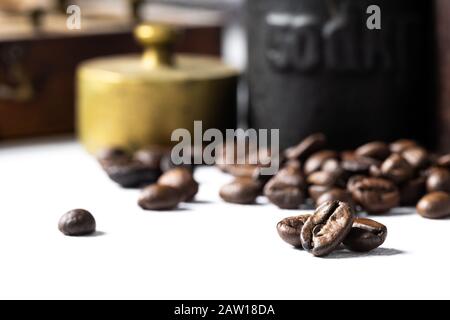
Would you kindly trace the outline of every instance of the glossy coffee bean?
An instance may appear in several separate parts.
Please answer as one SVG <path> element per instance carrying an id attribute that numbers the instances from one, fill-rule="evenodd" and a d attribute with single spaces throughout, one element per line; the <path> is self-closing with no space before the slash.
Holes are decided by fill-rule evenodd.
<path id="1" fill-rule="evenodd" d="M 301 143 L 296 146 L 287 149 L 284 154 L 287 159 L 297 159 L 302 161 L 308 158 L 309 156 L 325 147 L 327 142 L 325 135 L 320 133 L 316 133 L 304 139 Z"/>
<path id="2" fill-rule="evenodd" d="M 340 188 L 332 188 L 332 189 L 326 192 L 319 197 L 316 202 L 316 206 L 318 207 L 324 203 L 331 201 L 338 201 L 347 203 L 352 206 L 354 207 L 352 196 L 350 192 L 344 189 Z"/>
<path id="3" fill-rule="evenodd" d="M 369 170 L 371 166 L 379 166 L 380 162 L 374 159 L 365 157 L 359 157 L 353 154 L 348 154 L 343 157 L 342 163 L 342 168 L 346 171 L 351 175 L 365 175 L 369 174 Z"/>
<path id="4" fill-rule="evenodd" d="M 361 218 L 356 218 L 353 223 L 351 230 L 344 240 L 343 243 L 347 249 L 357 252 L 368 252 L 377 248 L 382 245 L 385 241 L 387 236 L 387 227 L 375 221 L 369 219 Z"/>
<path id="5" fill-rule="evenodd" d="M 398 188 L 390 181 L 384 179 L 372 178 L 365 178 L 355 183 L 352 189 L 352 194 L 353 198 L 357 204 L 361 205 L 362 208 L 371 214 L 383 214 L 387 212 L 398 205 L 400 201 L 400 196 Z"/>
<path id="6" fill-rule="evenodd" d="M 149 166 L 134 160 L 129 162 L 120 164 L 109 165 L 104 167 L 105 172 L 107 173 L 111 180 L 117 183 L 121 186 L 125 188 L 139 188 L 152 183 L 156 182 L 162 173 L 159 167 L 155 167 Z"/>
<path id="7" fill-rule="evenodd" d="M 300 238 L 300 234 L 303 227 L 310 215 L 300 215 L 302 216 L 289 217 L 284 219 L 277 224 L 277 229 L 278 233 L 282 240 L 291 245 L 297 248 L 303 249 Z"/>
<path id="8" fill-rule="evenodd" d="M 368 143 L 358 148 L 355 152 L 356 156 L 363 157 L 372 158 L 383 161 L 384 160 L 391 154 L 389 147 L 386 143 L 377 141 L 375 142 Z"/>
<path id="9" fill-rule="evenodd" d="M 304 196 L 302 190 L 297 186 L 290 184 L 286 184 L 281 180 L 277 179 L 273 179 L 268 182 L 264 188 L 264 196 L 266 196 L 271 203 L 275 205 L 281 209 L 297 209 L 304 201 Z"/>
<path id="10" fill-rule="evenodd" d="M 336 159 L 339 155 L 334 151 L 327 150 L 323 150 L 315 153 L 309 157 L 305 163 L 304 167 L 304 171 L 305 175 L 309 175 L 317 171 L 321 170 L 324 163 L 328 160 L 332 159 Z"/>
<path id="11" fill-rule="evenodd" d="M 443 192 L 434 192 L 427 195 L 421 199 L 417 205 L 417 210 L 420 215 L 426 218 L 433 219 L 441 219 L 445 218 L 450 217 L 450 194 Z"/>
<path id="12" fill-rule="evenodd" d="M 182 201 L 192 201 L 195 196 L 198 192 L 199 188 L 199 184 L 195 180 L 193 176 L 192 172 L 185 168 L 174 168 L 164 173 L 158 180 L 158 184 L 170 186 L 179 190 L 182 194 Z"/>
<path id="13" fill-rule="evenodd" d="M 336 173 L 329 172 L 325 171 L 318 171 L 320 172 L 315 172 L 312 174 L 308 176 L 307 180 L 308 184 L 316 185 L 329 186 L 335 186 L 343 183 L 339 180 L 340 177 L 336 175 Z"/>
<path id="14" fill-rule="evenodd" d="M 302 229 L 301 234 L 301 242 L 304 249 L 310 252 L 315 256 L 324 256 L 330 253 L 341 244 L 351 230 L 354 219 L 354 212 L 352 207 L 345 203 L 337 201 L 330 201 L 332 202 L 327 202 L 317 208 L 313 215 L 307 220 Z"/>
<path id="15" fill-rule="evenodd" d="M 400 206 L 416 206 L 417 202 L 426 194 L 426 179 L 423 175 L 416 178 L 405 182 L 399 187 L 400 193 Z"/>
<path id="16" fill-rule="evenodd" d="M 270 180 L 275 180 L 279 183 L 301 189 L 303 189 L 305 185 L 305 181 L 301 173 L 301 170 L 296 167 L 284 167 Z"/>
<path id="17" fill-rule="evenodd" d="M 225 202 L 237 204 L 254 204 L 257 198 L 261 192 L 261 185 L 253 179 L 249 178 L 237 178 L 232 182 L 223 186 L 220 190 L 220 196 Z"/>
<path id="18" fill-rule="evenodd" d="M 401 183 L 411 178 L 414 173 L 414 169 L 409 162 L 404 159 L 401 155 L 397 154 L 393 154 L 388 158 L 384 161 L 381 167 L 381 172 L 384 177 L 396 183 Z"/>
<path id="19" fill-rule="evenodd" d="M 424 148 L 417 146 L 409 148 L 402 152 L 402 156 L 415 170 L 424 168 L 429 165 L 429 162 L 430 158 L 428 152 Z"/>
<path id="20" fill-rule="evenodd" d="M 400 139 L 402 140 L 398 140 L 390 144 L 390 151 L 393 153 L 401 153 L 405 151 L 406 149 L 417 146 L 417 144 L 415 141 L 406 139 Z"/>
<path id="21" fill-rule="evenodd" d="M 430 172 L 428 176 L 426 184 L 427 186 L 427 191 L 430 192 L 442 191 L 445 192 L 450 193 L 450 171 L 446 169 L 440 168 L 433 168 Z"/>
<path id="22" fill-rule="evenodd" d="M 65 235 L 70 236 L 80 236 L 92 234 L 96 231 L 96 222 L 92 214 L 85 210 L 81 209 L 77 209 L 68 212 L 62 216 L 59 222 L 58 227 L 61 232 Z"/>
<path id="23" fill-rule="evenodd" d="M 314 202 L 314 203 L 324 194 L 334 188 L 332 187 L 334 186 L 326 186 L 316 185 L 312 185 L 308 187 L 308 193 L 310 197 Z"/>
<path id="24" fill-rule="evenodd" d="M 146 210 L 170 210 L 176 208 L 181 201 L 182 201 L 183 195 L 178 189 L 169 186 L 157 184 L 153 184 L 145 188 L 142 192 L 139 199 L 138 203 L 140 207 Z"/>

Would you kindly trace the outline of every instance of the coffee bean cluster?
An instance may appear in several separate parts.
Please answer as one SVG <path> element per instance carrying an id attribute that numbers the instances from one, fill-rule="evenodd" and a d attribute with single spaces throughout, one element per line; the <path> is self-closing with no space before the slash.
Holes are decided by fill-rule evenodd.
<path id="1" fill-rule="evenodd" d="M 387 236 L 387 228 L 383 225 L 375 221 L 364 218 L 356 218 L 353 206 L 346 203 L 334 200 L 325 202 L 319 206 L 312 215 L 301 215 L 284 219 L 277 224 L 277 230 L 280 237 L 287 243 L 297 248 L 305 250 L 318 257 L 322 257 L 331 253 L 342 245 L 349 250 L 357 252 L 368 252 L 377 248 L 383 244 Z"/>
<path id="2" fill-rule="evenodd" d="M 357 212 L 364 212 L 375 215 L 382 215 L 399 206 L 417 206 L 418 213 L 424 217 L 438 219 L 450 216 L 450 155 L 437 156 L 431 153 L 414 141 L 402 139 L 389 144 L 381 141 L 370 142 L 354 150 L 340 152 L 328 149 L 326 136 L 320 133 L 309 136 L 297 145 L 287 149 L 281 155 L 281 168 L 273 177 L 260 176 L 260 165 L 220 165 L 220 169 L 237 177 L 235 181 L 221 189 L 220 194 L 226 202 L 252 204 L 259 195 L 264 195 L 270 202 L 283 209 L 296 209 L 305 204 L 312 204 L 316 207 L 329 201 L 338 200 L 353 206 Z"/>

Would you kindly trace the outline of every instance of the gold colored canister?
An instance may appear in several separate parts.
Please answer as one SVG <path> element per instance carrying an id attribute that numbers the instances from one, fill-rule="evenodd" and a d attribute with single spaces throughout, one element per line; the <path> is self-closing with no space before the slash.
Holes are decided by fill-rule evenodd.
<path id="1" fill-rule="evenodd" d="M 145 48 L 143 56 L 133 55 L 99 58 L 82 63 L 78 71 L 78 85 L 77 118 L 79 138 L 90 152 L 95 152 L 99 149 L 112 146 L 134 149 L 148 145 L 172 145 L 171 136 L 174 130 L 180 128 L 188 129 L 193 135 L 194 121 L 202 121 L 203 129 L 216 128 L 223 130 L 227 128 L 234 128 L 236 124 L 236 96 L 238 72 L 212 57 L 184 55 L 173 55 L 172 49 L 176 34 L 175 30 L 169 27 L 158 25 L 142 24 L 135 29 L 135 37 Z"/>

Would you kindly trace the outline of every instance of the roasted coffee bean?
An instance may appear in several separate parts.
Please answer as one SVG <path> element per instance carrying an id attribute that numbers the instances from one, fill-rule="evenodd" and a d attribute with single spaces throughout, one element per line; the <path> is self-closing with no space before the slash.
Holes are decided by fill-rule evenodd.
<path id="1" fill-rule="evenodd" d="M 369 219 L 361 218 L 356 218 L 353 223 L 351 230 L 344 240 L 343 243 L 347 249 L 357 252 L 368 252 L 377 248 L 382 245 L 385 241 L 387 236 L 387 227 L 375 221 Z"/>
<path id="2" fill-rule="evenodd" d="M 414 172 L 413 168 L 401 155 L 397 154 L 393 154 L 388 158 L 384 161 L 381 167 L 381 172 L 384 177 L 396 183 L 401 183 L 409 179 L 413 176 Z"/>
<path id="3" fill-rule="evenodd" d="M 112 180 L 120 185 L 125 188 L 138 188 L 156 182 L 162 173 L 159 167 L 152 167 L 144 164 L 140 162 L 134 160 L 126 163 L 120 164 L 109 165 L 104 167 L 105 172 L 107 173 L 111 180 Z"/>
<path id="4" fill-rule="evenodd" d="M 305 181 L 301 173 L 301 170 L 296 167 L 284 167 L 271 179 L 276 181 L 285 185 L 286 185 L 299 188 L 299 189 L 303 189 L 305 185 Z"/>
<path id="5" fill-rule="evenodd" d="M 138 150 L 134 155 L 134 159 L 139 162 L 147 166 L 154 168 L 161 168 L 161 164 L 164 157 L 170 156 L 170 148 L 165 147 L 161 146 L 151 146 Z"/>
<path id="6" fill-rule="evenodd" d="M 407 149 L 417 146 L 417 144 L 415 141 L 406 139 L 400 139 L 402 140 L 398 140 L 390 144 L 390 151 L 393 153 L 402 153 Z"/>
<path id="7" fill-rule="evenodd" d="M 350 174 L 353 175 L 365 175 L 369 174 L 369 170 L 371 166 L 379 166 L 380 162 L 374 159 L 365 157 L 359 157 L 355 155 L 348 154 L 344 156 L 342 163 L 342 168 Z"/>
<path id="8" fill-rule="evenodd" d="M 316 202 L 316 206 L 318 207 L 324 203 L 331 201 L 339 201 L 347 203 L 352 206 L 354 207 L 352 196 L 350 192 L 344 189 L 338 188 L 332 188 L 332 189 L 324 193 L 318 198 Z"/>
<path id="9" fill-rule="evenodd" d="M 324 163 L 328 160 L 332 159 L 336 159 L 339 155 L 334 151 L 327 150 L 323 150 L 315 153 L 309 157 L 307 161 L 305 162 L 304 171 L 305 175 L 309 175 L 317 171 L 321 170 Z"/>
<path id="10" fill-rule="evenodd" d="M 175 168 L 164 173 L 158 180 L 158 184 L 170 186 L 180 190 L 182 194 L 182 201 L 192 201 L 195 196 L 198 192 L 199 188 L 199 184 L 195 180 L 193 176 L 192 172 L 185 168 Z"/>
<path id="11" fill-rule="evenodd" d="M 302 167 L 302 163 L 299 160 L 295 159 L 290 159 L 292 160 L 288 160 L 284 163 L 283 167 L 287 168 L 291 168 L 300 171 Z"/>
<path id="12" fill-rule="evenodd" d="M 291 245 L 299 249 L 303 249 L 300 238 L 300 234 L 303 227 L 310 215 L 300 215 L 302 216 L 289 217 L 284 219 L 277 224 L 277 229 L 278 233 L 282 240 Z"/>
<path id="13" fill-rule="evenodd" d="M 450 169 L 450 154 L 448 154 L 437 158 L 436 162 L 438 166 L 448 169 Z"/>
<path id="14" fill-rule="evenodd" d="M 428 176 L 426 184 L 427 186 L 427 191 L 429 192 L 433 192 L 440 191 L 450 193 L 450 171 L 446 169 L 440 168 L 435 168 L 430 171 L 430 172 Z"/>
<path id="15" fill-rule="evenodd" d="M 412 147 L 405 150 L 402 154 L 403 158 L 415 169 L 421 169 L 426 167 L 429 163 L 429 155 L 427 151 L 423 148 L 418 146 L 414 147 Z"/>
<path id="16" fill-rule="evenodd" d="M 341 244 L 351 230 L 354 219 L 354 211 L 352 207 L 345 203 L 337 201 L 333 201 L 325 203 L 316 209 L 315 213 L 307 220 L 302 229 L 301 234 L 301 242 L 304 249 L 316 256 L 324 256 L 330 253 Z"/>
<path id="17" fill-rule="evenodd" d="M 450 194 L 443 192 L 434 192 L 427 195 L 421 199 L 417 205 L 417 210 L 420 215 L 426 218 L 433 219 L 441 219 L 445 218 L 450 217 Z"/>
<path id="18" fill-rule="evenodd" d="M 287 159 L 297 159 L 302 161 L 306 159 L 311 155 L 316 152 L 324 148 L 326 144 L 326 138 L 324 134 L 318 133 L 319 134 L 314 134 L 304 139 L 301 143 L 296 146 L 287 149 L 284 154 Z"/>
<path id="19" fill-rule="evenodd" d="M 343 169 L 339 161 L 335 159 L 329 159 L 323 163 L 322 167 L 322 171 L 330 172 L 335 173 L 338 175 L 342 174 Z"/>
<path id="20" fill-rule="evenodd" d="M 99 162 L 103 167 L 115 165 L 119 165 L 127 163 L 131 161 L 131 157 L 129 153 L 128 153 L 123 149 L 115 147 L 112 148 L 109 148 L 103 149 L 98 152 L 96 157 Z"/>
<path id="21" fill-rule="evenodd" d="M 384 179 L 374 178 L 366 178 L 354 183 L 352 195 L 356 203 L 362 206 L 364 210 L 371 214 L 383 214 L 387 212 L 398 205 L 400 201 L 400 197 L 398 189 L 392 182 Z"/>
<path id="22" fill-rule="evenodd" d="M 355 175 L 350 177 L 347 183 L 347 190 L 352 193 L 353 192 L 354 192 L 356 184 L 361 181 L 368 177 L 361 175 Z"/>
<path id="23" fill-rule="evenodd" d="M 356 156 L 363 157 L 372 158 L 383 161 L 391 154 L 389 147 L 386 143 L 377 141 L 376 142 L 372 142 L 364 145 L 358 148 L 355 152 Z"/>
<path id="24" fill-rule="evenodd" d="M 334 186 L 338 184 L 339 180 L 339 176 L 338 176 L 334 173 L 323 171 L 318 171 L 320 172 L 315 172 L 307 177 L 307 182 L 312 185 L 331 186 L 329 187 Z"/>
<path id="25" fill-rule="evenodd" d="M 302 190 L 297 186 L 290 184 L 285 184 L 282 180 L 278 179 L 273 179 L 268 182 L 264 188 L 264 194 L 268 199 L 272 203 L 278 207 L 282 209 L 297 209 L 304 201 L 304 196 Z"/>
<path id="26" fill-rule="evenodd" d="M 372 165 L 369 170 L 369 173 L 371 177 L 378 178 L 383 178 L 383 173 L 381 169 L 381 167 L 373 165 Z"/>
<path id="27" fill-rule="evenodd" d="M 65 235 L 70 236 L 80 236 L 92 234 L 96 231 L 96 222 L 92 214 L 85 210 L 81 209 L 77 209 L 68 212 L 62 216 L 59 222 L 58 227 L 61 232 Z"/>
<path id="28" fill-rule="evenodd" d="M 183 195 L 180 190 L 166 185 L 154 184 L 147 187 L 143 190 L 139 199 L 138 203 L 140 207 L 146 210 L 170 210 L 176 208 L 181 201 L 182 201 Z"/>
<path id="29" fill-rule="evenodd" d="M 223 186 L 220 190 L 220 197 L 226 202 L 238 204 L 254 204 L 261 191 L 261 184 L 250 178 L 237 178 L 232 182 L 228 184 Z"/>
<path id="30" fill-rule="evenodd" d="M 426 177 L 420 176 L 412 180 L 407 181 L 399 187 L 400 191 L 400 205 L 405 206 L 416 206 L 417 202 L 426 194 Z"/>
<path id="31" fill-rule="evenodd" d="M 316 185 L 312 185 L 308 187 L 308 192 L 310 197 L 314 202 L 314 203 L 325 193 L 329 191 L 334 187 L 332 186 L 326 186 Z"/>

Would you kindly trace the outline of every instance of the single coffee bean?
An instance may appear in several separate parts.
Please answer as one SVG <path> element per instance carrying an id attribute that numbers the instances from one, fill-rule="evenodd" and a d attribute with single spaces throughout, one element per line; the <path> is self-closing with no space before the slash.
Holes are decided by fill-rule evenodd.
<path id="1" fill-rule="evenodd" d="M 369 219 L 361 218 L 356 218 L 353 223 L 351 230 L 344 240 L 343 243 L 347 249 L 357 252 L 368 252 L 377 248 L 382 245 L 385 241 L 387 236 L 387 227 L 375 221 Z"/>
<path id="2" fill-rule="evenodd" d="M 143 190 L 139 199 L 138 203 L 140 207 L 146 210 L 170 210 L 176 208 L 181 201 L 182 201 L 183 195 L 180 190 L 166 185 L 154 184 L 147 187 Z"/>
<path id="3" fill-rule="evenodd" d="M 301 242 L 304 249 L 310 252 L 315 256 L 324 256 L 330 253 L 341 244 L 351 230 L 354 218 L 354 211 L 352 207 L 345 203 L 337 201 L 333 201 L 325 203 L 316 209 L 315 213 L 306 221 L 301 231 Z"/>
<path id="4" fill-rule="evenodd" d="M 312 185 L 308 187 L 308 193 L 310 197 L 314 202 L 314 203 L 325 193 L 329 191 L 334 187 L 332 186 L 326 186 L 316 185 Z"/>
<path id="5" fill-rule="evenodd" d="M 426 167 L 429 163 L 429 155 L 427 151 L 423 148 L 418 146 L 414 147 L 409 148 L 402 152 L 402 155 L 405 160 L 415 169 L 421 169 Z"/>
<path id="6" fill-rule="evenodd" d="M 388 180 L 375 178 L 365 178 L 355 183 L 352 189 L 352 196 L 356 203 L 362 206 L 364 210 L 371 214 L 383 214 L 387 212 L 398 205 L 400 201 L 400 196 L 399 191 L 395 184 Z"/>
<path id="7" fill-rule="evenodd" d="M 426 183 L 428 192 L 432 192 L 441 191 L 445 192 L 450 193 L 450 171 L 446 169 L 440 168 L 435 168 L 430 171 L 430 172 Z"/>
<path id="8" fill-rule="evenodd" d="M 199 184 L 195 180 L 193 176 L 192 172 L 185 168 L 175 168 L 164 173 L 158 180 L 158 184 L 170 186 L 179 190 L 182 194 L 182 201 L 188 202 L 193 200 L 199 189 Z"/>
<path id="9" fill-rule="evenodd" d="M 351 175 L 365 175 L 369 174 L 369 170 L 371 166 L 379 166 L 380 162 L 374 159 L 365 157 L 360 157 L 353 154 L 348 153 L 342 157 L 344 157 L 342 163 L 342 168 L 346 171 Z"/>
<path id="10" fill-rule="evenodd" d="M 312 174 L 308 176 L 307 181 L 308 183 L 313 185 L 330 186 L 334 186 L 338 184 L 339 180 L 339 176 L 338 176 L 334 173 L 323 171 L 318 171 L 320 172 L 315 172 Z"/>
<path id="11" fill-rule="evenodd" d="M 426 194 L 426 179 L 424 176 L 420 176 L 412 180 L 407 181 L 399 187 L 400 191 L 400 206 L 416 206 L 417 202 Z"/>
<path id="12" fill-rule="evenodd" d="M 325 147 L 327 140 L 325 134 L 318 133 L 310 136 L 304 139 L 301 143 L 296 146 L 286 149 L 284 154 L 287 159 L 297 159 L 302 161 L 308 158 L 309 156 Z"/>
<path id="13" fill-rule="evenodd" d="M 220 190 L 220 197 L 226 202 L 238 204 L 254 204 L 261 191 L 261 184 L 250 178 L 237 178 L 232 182 L 223 186 Z"/>
<path id="14" fill-rule="evenodd" d="M 97 153 L 96 157 L 100 164 L 104 167 L 115 165 L 119 165 L 127 163 L 131 161 L 131 157 L 130 154 L 123 149 L 115 147 L 111 148 L 106 148 L 101 150 Z"/>
<path id="15" fill-rule="evenodd" d="M 284 167 L 271 179 L 283 184 L 301 189 L 305 188 L 305 181 L 301 173 L 301 170 L 296 167 L 292 167 L 291 166 L 287 167 Z"/>
<path id="16" fill-rule="evenodd" d="M 268 199 L 272 203 L 281 209 L 297 209 L 304 201 L 304 196 L 302 190 L 297 186 L 290 184 L 285 184 L 282 180 L 274 178 L 268 182 L 264 188 L 264 194 Z"/>
<path id="17" fill-rule="evenodd" d="M 421 199 L 417 205 L 417 210 L 419 214 L 423 217 L 431 219 L 441 219 L 445 218 L 450 217 L 450 194 L 443 192 L 434 192 L 427 195 Z"/>
<path id="18" fill-rule="evenodd" d="M 450 154 L 448 154 L 437 158 L 436 162 L 438 166 L 448 169 L 450 169 Z"/>
<path id="19" fill-rule="evenodd" d="M 111 180 L 112 180 L 120 185 L 125 188 L 139 188 L 146 185 L 156 182 L 162 173 L 159 167 L 152 167 L 135 160 L 129 162 L 120 164 L 109 165 L 104 167 L 105 172 L 107 173 Z"/>
<path id="20" fill-rule="evenodd" d="M 303 249 L 300 238 L 300 234 L 303 227 L 310 215 L 300 215 L 302 216 L 289 217 L 284 219 L 277 224 L 277 229 L 278 233 L 282 240 L 291 245 L 299 249 Z"/>
<path id="21" fill-rule="evenodd" d="M 339 201 L 347 203 L 352 206 L 354 207 L 352 196 L 350 192 L 344 189 L 338 188 L 332 188 L 332 189 L 326 192 L 319 197 L 316 202 L 316 206 L 318 207 L 324 203 L 331 201 Z"/>
<path id="22" fill-rule="evenodd" d="M 68 212 L 62 216 L 59 222 L 58 227 L 61 232 L 65 235 L 70 236 L 80 236 L 92 234 L 96 231 L 96 222 L 92 214 L 85 210 L 81 209 L 77 209 Z"/>
<path id="23" fill-rule="evenodd" d="M 401 153 L 405 151 L 406 149 L 417 146 L 417 144 L 415 141 L 406 139 L 400 139 L 402 140 L 398 140 L 390 144 L 390 151 L 393 153 Z"/>
<path id="24" fill-rule="evenodd" d="M 364 157 L 378 159 L 376 160 L 384 161 L 390 154 L 391 153 L 389 147 L 386 143 L 377 141 L 376 142 L 372 142 L 364 145 L 358 148 L 355 152 L 356 155 L 360 157 Z"/>
<path id="25" fill-rule="evenodd" d="M 307 161 L 305 162 L 304 171 L 305 175 L 309 175 L 317 171 L 321 170 L 324 163 L 328 160 L 332 159 L 336 159 L 339 155 L 334 151 L 327 150 L 323 150 L 315 153 L 309 157 Z"/>
<path id="26" fill-rule="evenodd" d="M 414 172 L 414 168 L 399 154 L 393 154 L 382 163 L 381 170 L 382 174 L 385 178 L 390 180 L 396 183 L 401 183 L 409 179 L 413 176 Z"/>

